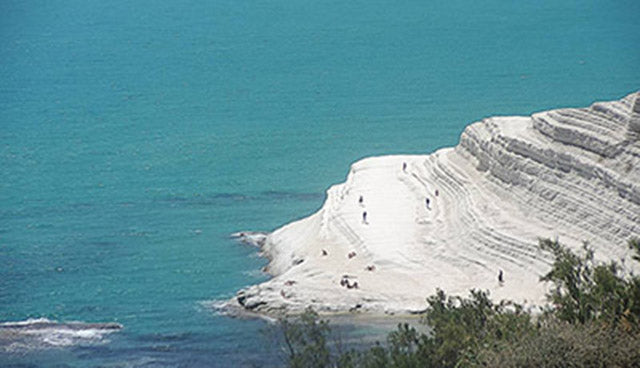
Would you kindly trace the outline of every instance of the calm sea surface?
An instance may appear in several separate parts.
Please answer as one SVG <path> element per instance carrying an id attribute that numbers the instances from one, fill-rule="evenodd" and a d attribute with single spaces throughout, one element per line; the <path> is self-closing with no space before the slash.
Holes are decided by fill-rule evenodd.
<path id="1" fill-rule="evenodd" d="M 210 307 L 213 302 L 232 297 L 239 288 L 265 280 L 255 249 L 235 243 L 228 234 L 243 230 L 270 230 L 319 209 L 327 186 L 344 180 L 350 163 L 365 156 L 399 153 L 429 153 L 441 147 L 455 145 L 465 125 L 491 115 L 526 114 L 555 107 L 586 106 L 595 100 L 617 99 L 640 88 L 640 1 L 377 1 L 139 1 L 4 1 L 0 2 L 0 323 L 0 366 L 68 366 L 73 367 L 258 366 L 279 364 L 278 356 L 260 332 L 265 322 L 227 318 Z M 120 332 L 102 334 L 88 327 L 69 334 L 55 321 L 116 322 L 125 326 Z M 19 327 L 9 334 L 6 322 L 47 317 L 53 327 L 24 336 Z"/>

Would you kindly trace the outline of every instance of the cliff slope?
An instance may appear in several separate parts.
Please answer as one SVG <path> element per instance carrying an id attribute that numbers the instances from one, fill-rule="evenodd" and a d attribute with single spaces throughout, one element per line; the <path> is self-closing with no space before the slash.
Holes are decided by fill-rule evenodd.
<path id="1" fill-rule="evenodd" d="M 262 251 L 270 260 L 267 270 L 274 276 L 270 281 L 240 291 L 230 304 L 261 313 L 296 313 L 310 305 L 320 312 L 363 311 L 378 313 L 414 313 L 425 309 L 425 298 L 439 288 L 453 294 L 466 294 L 470 288 L 489 289 L 495 299 L 506 298 L 530 304 L 543 303 L 546 290 L 538 277 L 549 269 L 551 258 L 537 249 L 537 237 L 551 237 L 577 249 L 587 240 L 595 249 L 597 257 L 617 260 L 627 255 L 626 243 L 631 236 L 640 236 L 640 95 L 639 91 L 618 101 L 597 103 L 582 109 L 562 109 L 538 113 L 528 117 L 495 117 L 471 124 L 463 133 L 458 146 L 441 150 L 429 155 L 372 157 L 353 164 L 345 183 L 329 188 L 324 206 L 317 213 L 276 230 L 262 242 Z"/>

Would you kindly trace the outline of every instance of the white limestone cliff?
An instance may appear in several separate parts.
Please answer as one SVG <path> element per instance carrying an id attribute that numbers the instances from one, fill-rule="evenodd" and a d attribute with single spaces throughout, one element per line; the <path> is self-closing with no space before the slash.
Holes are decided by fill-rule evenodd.
<path id="1" fill-rule="evenodd" d="M 324 205 L 317 213 L 276 230 L 263 239 L 261 250 L 271 260 L 266 270 L 274 276 L 270 281 L 241 290 L 229 304 L 260 313 L 296 313 L 309 306 L 321 312 L 364 311 L 375 313 L 418 313 L 426 308 L 425 298 L 440 288 L 451 294 L 466 295 L 471 288 L 488 289 L 494 299 L 509 299 L 528 304 L 543 304 L 546 287 L 538 278 L 549 269 L 551 258 L 536 247 L 538 237 L 558 238 L 562 243 L 577 249 L 586 241 L 595 249 L 597 258 L 618 260 L 628 255 L 626 244 L 631 237 L 640 235 L 640 91 L 618 101 L 597 103 L 588 108 L 554 110 L 535 114 L 530 117 L 495 117 L 471 124 L 463 133 L 458 146 L 441 150 L 429 155 L 372 157 L 353 164 L 345 183 L 330 188 Z M 502 269 L 504 282 L 497 281 Z"/>

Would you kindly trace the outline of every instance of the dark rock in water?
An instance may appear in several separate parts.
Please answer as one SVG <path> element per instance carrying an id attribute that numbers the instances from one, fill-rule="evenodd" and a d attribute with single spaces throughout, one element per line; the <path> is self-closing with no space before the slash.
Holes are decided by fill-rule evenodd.
<path id="1" fill-rule="evenodd" d="M 239 291 L 236 297 L 237 300 L 240 305 L 245 306 L 246 298 L 247 300 L 247 295 L 246 295 L 243 290 Z"/>
<path id="2" fill-rule="evenodd" d="M 249 289 L 241 290 L 236 295 L 236 299 L 239 305 L 243 308 L 248 311 L 253 311 L 264 305 L 267 305 L 268 303 L 257 295 L 254 290 Z"/>
<path id="3" fill-rule="evenodd" d="M 268 303 L 267 302 L 257 298 L 245 298 L 241 304 L 242 304 L 245 309 L 250 310 L 254 310 L 261 306 L 265 305 Z"/>
<path id="4" fill-rule="evenodd" d="M 252 232 L 246 231 L 248 232 L 239 232 L 229 235 L 233 238 L 238 240 L 243 243 L 258 247 L 262 247 L 265 243 L 268 235 L 267 233 L 259 232 Z"/>

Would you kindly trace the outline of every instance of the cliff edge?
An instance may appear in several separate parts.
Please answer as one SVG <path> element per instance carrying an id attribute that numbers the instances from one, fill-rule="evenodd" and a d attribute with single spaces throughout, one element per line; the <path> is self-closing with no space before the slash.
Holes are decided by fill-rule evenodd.
<path id="1" fill-rule="evenodd" d="M 585 240 L 595 249 L 597 258 L 618 260 L 627 255 L 626 243 L 632 236 L 640 236 L 640 91 L 617 101 L 595 103 L 588 108 L 551 110 L 526 117 L 493 117 L 472 124 L 465 129 L 457 146 L 440 150 L 430 155 L 372 157 L 353 163 L 345 183 L 330 187 L 325 204 L 317 213 L 276 230 L 261 242 L 262 253 L 271 260 L 266 270 L 274 276 L 271 280 L 242 290 L 227 304 L 260 313 L 298 313 L 309 305 L 321 312 L 363 311 L 375 313 L 418 313 L 426 308 L 425 298 L 440 288 L 451 294 L 466 294 L 470 288 L 489 289 L 494 299 L 509 299 L 532 305 L 543 303 L 546 287 L 538 278 L 549 269 L 552 259 L 537 248 L 537 237 L 557 238 L 563 243 L 577 250 Z"/>

